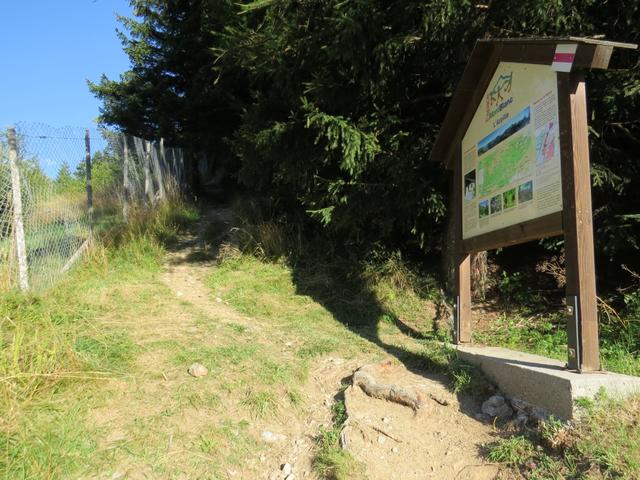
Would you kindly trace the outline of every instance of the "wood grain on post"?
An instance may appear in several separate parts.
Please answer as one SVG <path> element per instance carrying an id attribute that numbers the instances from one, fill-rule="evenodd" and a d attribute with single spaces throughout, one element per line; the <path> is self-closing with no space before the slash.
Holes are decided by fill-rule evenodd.
<path id="1" fill-rule="evenodd" d="M 586 87 L 583 72 L 558 73 L 559 115 L 562 163 L 563 221 L 565 236 L 566 282 L 566 296 L 577 296 L 578 339 L 579 355 L 574 362 L 577 369 L 581 371 L 594 371 L 600 369 L 596 287 L 591 192 L 586 95 Z"/>
<path id="2" fill-rule="evenodd" d="M 144 177 L 144 188 L 145 194 L 151 206 L 155 203 L 155 197 L 154 195 L 150 169 L 151 158 L 150 147 L 150 141 L 144 141 L 144 157 L 143 161 Z"/>
<path id="3" fill-rule="evenodd" d="M 91 150 L 90 145 L 90 133 L 88 129 L 85 132 L 85 156 L 86 178 L 87 209 L 89 226 L 91 233 L 93 233 L 94 219 L 93 197 L 92 180 Z"/>
<path id="4" fill-rule="evenodd" d="M 454 197 L 454 208 L 453 215 L 455 215 L 455 244 L 454 249 L 455 261 L 454 265 L 455 271 L 455 288 L 458 298 L 456 314 L 458 323 L 455 338 L 455 344 L 471 342 L 472 327 L 471 320 L 471 258 L 468 252 L 464 250 L 464 245 L 462 237 L 463 232 L 462 221 L 462 178 L 461 151 L 459 146 L 458 151 L 458 155 L 454 162 L 454 185 L 452 190 Z"/>
<path id="5" fill-rule="evenodd" d="M 162 139 L 159 148 L 160 152 L 152 156 L 156 179 L 158 186 L 158 197 L 160 201 L 164 201 L 166 197 L 164 185 L 163 178 L 162 166 L 160 165 L 159 156 L 161 156 L 164 164 L 164 149 L 163 142 Z"/>
<path id="6" fill-rule="evenodd" d="M 123 185 L 124 189 L 123 208 L 123 215 L 124 221 L 128 223 L 129 215 L 130 190 L 129 169 L 129 158 L 128 143 L 126 135 L 123 135 Z"/>
<path id="7" fill-rule="evenodd" d="M 17 161 L 18 161 L 16 136 L 14 128 L 8 128 L 7 132 L 9 151 L 9 160 L 12 190 L 12 197 L 13 229 L 18 267 L 19 285 L 20 290 L 25 291 L 29 289 L 28 269 L 26 243 L 23 219 L 23 214 L 20 176 Z"/>

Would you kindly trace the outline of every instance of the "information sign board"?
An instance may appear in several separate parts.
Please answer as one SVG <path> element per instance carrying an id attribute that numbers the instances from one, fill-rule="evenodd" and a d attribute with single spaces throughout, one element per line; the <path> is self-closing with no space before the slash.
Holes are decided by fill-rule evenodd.
<path id="1" fill-rule="evenodd" d="M 562 186 L 561 181 L 557 81 L 556 72 L 548 65 L 500 62 L 462 140 L 462 235 L 465 239 L 562 211 Z"/>

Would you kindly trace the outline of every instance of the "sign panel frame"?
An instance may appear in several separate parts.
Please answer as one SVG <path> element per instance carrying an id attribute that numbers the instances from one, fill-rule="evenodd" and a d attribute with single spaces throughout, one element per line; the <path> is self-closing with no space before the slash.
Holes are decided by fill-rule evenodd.
<path id="1" fill-rule="evenodd" d="M 596 68 L 607 69 L 614 48 L 637 49 L 636 45 L 573 37 L 559 38 L 500 39 L 478 40 L 456 91 L 431 154 L 431 159 L 440 161 L 453 171 L 452 201 L 454 226 L 453 260 L 455 297 L 454 340 L 456 344 L 471 342 L 471 253 L 505 247 L 541 238 L 564 234 L 566 266 L 566 297 L 573 299 L 567 328 L 575 334 L 569 336 L 567 367 L 578 372 L 600 370 L 592 218 L 586 92 L 583 70 Z M 471 236 L 463 234 L 463 215 L 466 171 L 462 168 L 464 137 L 501 62 L 511 62 L 529 65 L 544 66 L 554 73 L 557 90 L 557 114 L 560 148 L 561 208 L 556 211 Z"/>

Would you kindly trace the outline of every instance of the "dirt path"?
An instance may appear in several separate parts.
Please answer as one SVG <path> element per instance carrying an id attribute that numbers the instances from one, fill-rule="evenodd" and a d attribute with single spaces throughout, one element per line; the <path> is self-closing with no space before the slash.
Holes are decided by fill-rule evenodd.
<path id="1" fill-rule="evenodd" d="M 284 463 L 292 466 L 293 479 L 318 478 L 311 465 L 316 454 L 315 440 L 321 427 L 332 427 L 331 408 L 344 383 L 359 366 L 388 355 L 376 346 L 351 355 L 322 354 L 301 362 L 301 350 L 313 344 L 316 333 L 295 333 L 264 318 L 243 315 L 214 294 L 206 280 L 215 267 L 211 249 L 203 236 L 209 223 L 230 225 L 232 216 L 229 210 L 213 210 L 200 223 L 195 234 L 182 236 L 177 248 L 169 254 L 158 287 L 160 292 L 148 314 L 116 321 L 142 349 L 129 380 L 113 381 L 103 401 L 93 410 L 92 420 L 101 434 L 101 447 L 106 459 L 105 474 L 97 478 L 208 478 L 285 479 Z M 492 439 L 492 429 L 462 412 L 459 399 L 445 388 L 443 378 L 413 375 L 398 363 L 395 367 L 394 382 L 416 386 L 447 400 L 445 406 L 431 400 L 417 416 L 408 408 L 367 397 L 359 388 L 349 387 L 345 393 L 349 418 L 345 432 L 351 454 L 366 465 L 368 479 L 440 478 L 485 480 L 495 477 L 499 470 L 481 459 L 480 447 Z M 192 361 L 204 362 L 210 372 L 206 377 L 192 378 L 185 372 Z M 404 336 L 392 340 L 403 345 L 416 341 Z"/>

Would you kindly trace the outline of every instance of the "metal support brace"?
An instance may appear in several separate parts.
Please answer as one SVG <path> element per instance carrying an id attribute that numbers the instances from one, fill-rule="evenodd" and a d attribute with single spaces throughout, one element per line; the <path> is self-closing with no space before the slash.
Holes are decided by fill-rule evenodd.
<path id="1" fill-rule="evenodd" d="M 453 316 L 453 331 L 454 343 L 457 344 L 459 343 L 460 335 L 460 296 L 455 296 L 455 302 Z"/>
<path id="2" fill-rule="evenodd" d="M 568 360 L 567 369 L 581 371 L 582 359 L 582 353 L 580 348 L 581 342 L 581 338 L 579 312 L 579 304 L 577 295 L 568 295 L 566 299 L 567 331 L 568 335 Z"/>

